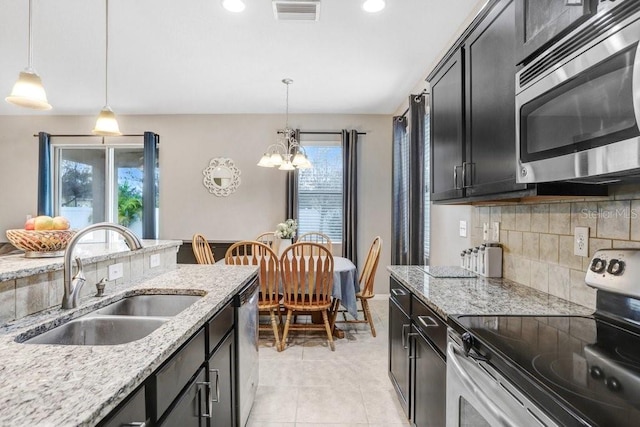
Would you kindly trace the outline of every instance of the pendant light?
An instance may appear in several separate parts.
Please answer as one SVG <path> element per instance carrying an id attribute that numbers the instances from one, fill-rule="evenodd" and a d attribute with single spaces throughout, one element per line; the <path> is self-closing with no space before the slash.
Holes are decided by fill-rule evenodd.
<path id="1" fill-rule="evenodd" d="M 95 127 L 92 132 L 94 135 L 115 136 L 121 135 L 117 121 L 114 113 L 109 106 L 108 99 L 108 64 L 109 42 L 109 0 L 105 0 L 106 8 L 105 16 L 106 26 L 105 49 L 105 105 L 98 116 Z"/>
<path id="2" fill-rule="evenodd" d="M 32 63 L 33 43 L 32 38 L 32 0 L 29 0 L 29 16 L 28 20 L 29 24 L 28 47 L 28 64 L 27 68 L 19 73 L 19 77 L 13 87 L 11 94 L 4 99 L 11 104 L 38 110 L 49 110 L 53 107 L 48 103 L 45 90 L 42 84 L 41 78 L 33 68 Z"/>
<path id="3" fill-rule="evenodd" d="M 367 12 L 372 13 L 376 13 L 384 9 L 385 7 L 385 1 L 383 0 L 367 0 L 363 2 L 362 8 Z"/>
<path id="4" fill-rule="evenodd" d="M 289 85 L 293 83 L 292 79 L 286 78 L 281 81 L 286 85 L 286 113 L 285 128 L 281 133 L 282 137 L 279 137 L 276 143 L 270 145 L 257 164 L 257 166 L 266 167 L 276 167 L 280 170 L 291 171 L 297 169 L 307 169 L 312 168 L 312 164 L 308 159 L 302 146 L 295 138 L 295 131 L 289 127 L 288 119 L 289 113 Z"/>

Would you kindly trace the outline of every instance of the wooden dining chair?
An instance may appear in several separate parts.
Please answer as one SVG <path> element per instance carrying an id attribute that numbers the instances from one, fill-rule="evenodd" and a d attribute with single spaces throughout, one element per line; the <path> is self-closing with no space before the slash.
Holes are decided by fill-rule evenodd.
<path id="1" fill-rule="evenodd" d="M 282 340 L 282 348 L 285 348 L 289 330 L 305 329 L 303 330 L 314 329 L 325 330 L 331 350 L 336 351 L 332 336 L 335 317 L 330 311 L 332 306 L 332 301 L 331 297 L 333 285 L 334 262 L 332 254 L 326 247 L 319 244 L 308 242 L 298 242 L 285 249 L 280 259 L 280 265 L 284 294 L 283 305 L 287 313 Z M 315 312 L 321 312 L 323 323 L 292 323 L 293 314 L 311 314 Z"/>
<path id="2" fill-rule="evenodd" d="M 275 346 L 278 351 L 282 350 L 280 338 L 280 326 L 282 323 L 282 317 L 280 309 L 280 302 L 283 296 L 279 292 L 280 275 L 279 260 L 275 252 L 266 244 L 256 241 L 241 241 L 230 246 L 225 255 L 225 264 L 230 265 L 259 265 L 259 270 L 258 277 L 260 288 L 258 304 L 258 309 L 260 314 L 269 315 L 271 326 L 267 325 L 259 325 L 259 330 L 267 330 L 272 329 L 275 339 Z M 277 313 L 278 319 L 275 318 Z"/>
<path id="3" fill-rule="evenodd" d="M 319 244 L 326 247 L 329 251 L 329 252 L 333 253 L 332 242 L 329 236 L 323 233 L 319 232 L 308 232 L 299 236 L 297 242 L 310 242 L 314 243 Z"/>
<path id="4" fill-rule="evenodd" d="M 201 234 L 193 234 L 192 243 L 192 249 L 195 257 L 198 264 L 215 264 L 215 261 L 213 253 L 205 237 Z"/>
<path id="5" fill-rule="evenodd" d="M 255 241 L 257 241 L 267 245 L 271 248 L 275 250 L 277 248 L 274 248 L 275 234 L 272 230 L 271 232 L 266 232 L 262 233 L 255 238 Z"/>
<path id="6" fill-rule="evenodd" d="M 346 314 L 346 310 L 339 310 L 343 315 L 344 320 L 335 323 L 368 323 L 370 327 L 373 337 L 376 337 L 376 333 L 372 315 L 369 307 L 368 300 L 374 297 L 374 282 L 382 245 L 382 239 L 378 236 L 374 238 L 371 245 L 363 268 L 359 277 L 359 282 L 360 292 L 356 293 L 356 298 L 361 304 L 361 309 L 357 312 L 362 312 L 364 319 L 360 320 L 357 318 L 353 320 L 347 320 Z"/>

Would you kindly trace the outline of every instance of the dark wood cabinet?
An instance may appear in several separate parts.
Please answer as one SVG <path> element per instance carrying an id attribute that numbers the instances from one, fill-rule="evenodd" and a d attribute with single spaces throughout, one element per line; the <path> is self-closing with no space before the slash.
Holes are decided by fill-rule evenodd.
<path id="1" fill-rule="evenodd" d="M 446 363 L 444 358 L 424 336 L 418 332 L 418 328 L 413 326 L 412 346 L 413 376 L 411 395 L 412 409 L 412 425 L 416 427 L 441 427 L 446 425 Z"/>
<path id="2" fill-rule="evenodd" d="M 518 49 L 517 63 L 528 62 L 546 46 L 561 37 L 590 16 L 597 12 L 597 0 L 516 0 L 517 35 Z"/>
<path id="3" fill-rule="evenodd" d="M 149 425 L 149 419 L 146 418 L 146 412 L 145 387 L 141 386 L 138 390 L 133 392 L 111 415 L 98 424 L 101 427 L 141 426 L 146 424 Z"/>
<path id="4" fill-rule="evenodd" d="M 464 175 L 465 196 L 474 196 L 526 189 L 526 184 L 516 184 L 515 75 L 516 71 L 515 60 L 516 51 L 515 32 L 515 0 L 500 1 L 469 35 L 464 44 L 465 63 L 465 121 L 466 125 Z"/>
<path id="5" fill-rule="evenodd" d="M 212 416 L 210 422 L 211 426 L 227 427 L 236 425 L 234 408 L 235 404 L 234 375 L 235 369 L 235 346 L 234 335 L 231 331 L 227 336 L 219 345 L 207 362 L 208 381 L 211 385 L 211 390 L 209 398 L 211 403 L 211 412 Z"/>
<path id="6" fill-rule="evenodd" d="M 389 376 L 396 390 L 398 397 L 407 417 L 409 417 L 409 392 L 410 380 L 409 345 L 408 336 L 410 325 L 410 321 L 409 312 L 405 312 L 401 307 L 402 301 L 397 301 L 394 297 L 394 290 L 399 291 L 406 296 L 410 304 L 410 293 L 392 278 L 391 281 L 391 296 L 389 300 Z"/>
<path id="7" fill-rule="evenodd" d="M 177 397 L 176 401 L 167 415 L 159 425 L 163 427 L 206 427 L 209 417 L 207 401 L 206 377 L 204 368 L 201 368 L 189 383 L 183 392 Z"/>
<path id="8" fill-rule="evenodd" d="M 458 48 L 430 79 L 431 91 L 430 123 L 431 135 L 431 200 L 443 200 L 463 197 L 464 127 L 463 104 L 464 96 L 463 61 L 462 51 Z"/>

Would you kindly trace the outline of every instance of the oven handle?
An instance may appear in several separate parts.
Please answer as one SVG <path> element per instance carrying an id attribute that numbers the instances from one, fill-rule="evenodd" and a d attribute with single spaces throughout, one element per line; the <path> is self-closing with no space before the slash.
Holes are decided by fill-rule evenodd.
<path id="1" fill-rule="evenodd" d="M 449 342 L 447 348 L 447 364 L 451 364 L 457 373 L 465 388 L 469 390 L 491 414 L 495 419 L 499 421 L 499 425 L 508 426 L 513 426 L 514 424 L 510 422 L 506 414 L 497 407 L 494 402 L 487 398 L 485 393 L 463 367 L 457 359 L 462 356 L 456 350 L 456 348 L 453 342 Z"/>
<path id="2" fill-rule="evenodd" d="M 636 46 L 635 59 L 634 58 L 632 81 L 633 104 L 636 122 L 637 126 L 640 126 L 640 96 L 638 96 L 640 89 L 640 42 L 638 42 Z"/>

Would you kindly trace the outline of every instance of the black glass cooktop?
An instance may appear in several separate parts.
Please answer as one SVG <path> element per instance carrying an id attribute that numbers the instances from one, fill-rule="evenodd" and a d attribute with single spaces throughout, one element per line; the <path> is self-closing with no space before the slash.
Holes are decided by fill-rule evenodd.
<path id="1" fill-rule="evenodd" d="M 475 337 L 475 345 L 483 354 L 488 354 L 491 362 L 507 373 L 510 379 L 565 425 L 569 413 L 572 425 L 589 425 L 607 427 L 640 425 L 640 334 L 634 329 L 622 328 L 603 318 L 589 317 L 470 316 L 460 316 L 456 321 Z"/>

